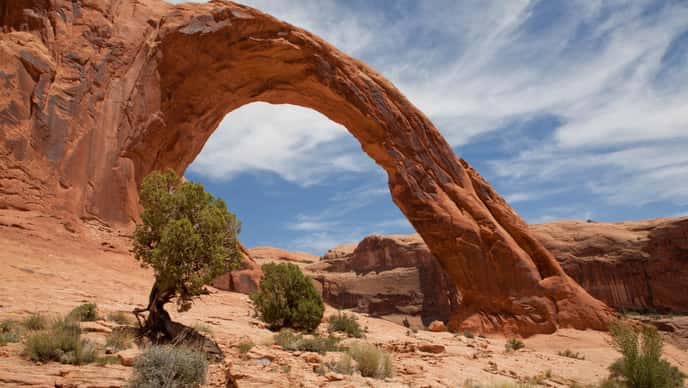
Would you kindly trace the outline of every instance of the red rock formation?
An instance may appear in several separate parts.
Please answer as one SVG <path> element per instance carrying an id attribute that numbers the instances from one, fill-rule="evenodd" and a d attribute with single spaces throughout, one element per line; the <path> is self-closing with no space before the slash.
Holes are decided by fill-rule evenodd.
<path id="1" fill-rule="evenodd" d="M 539 240 L 558 258 L 566 272 L 579 282 L 592 295 L 618 309 L 688 313 L 688 295 L 680 291 L 688 288 L 688 218 L 660 219 L 634 222 L 610 223 L 566 221 L 530 226 Z"/>
<path id="2" fill-rule="evenodd" d="M 212 281 L 211 285 L 219 289 L 249 294 L 257 291 L 262 275 L 261 267 L 251 255 L 250 251 L 240 244 L 242 260 L 239 268 L 230 272 L 223 274 Z"/>
<path id="3" fill-rule="evenodd" d="M 324 256 L 321 262 L 304 267 L 304 270 L 322 285 L 323 297 L 327 303 L 339 308 L 351 308 L 377 316 L 394 314 L 411 315 L 419 315 L 426 325 L 435 320 L 448 321 L 451 315 L 458 310 L 460 296 L 452 281 L 418 235 L 397 235 L 385 236 L 373 235 L 365 238 L 357 245 L 352 244 L 333 248 Z"/>
<path id="4" fill-rule="evenodd" d="M 266 246 L 261 246 L 259 247 L 255 247 L 248 249 L 251 256 L 260 265 L 271 262 L 289 262 L 301 266 L 301 267 L 319 261 L 320 257 L 315 255 L 303 252 L 297 252 Z"/>
<path id="5" fill-rule="evenodd" d="M 253 9 L 228 2 L 171 5 L 158 0 L 4 0 L 0 12 L 0 66 L 0 124 L 0 207 L 37 209 L 65 218 L 97 219 L 104 222 L 126 224 L 138 218 L 137 184 L 152 170 L 171 168 L 182 174 L 226 113 L 251 102 L 288 103 L 312 108 L 346 127 L 360 142 L 363 150 L 387 172 L 392 198 L 427 243 L 433 253 L 461 289 L 464 306 L 451 325 L 479 331 L 497 330 L 525 334 L 553 332 L 558 326 L 604 329 L 611 313 L 606 306 L 588 294 L 566 275 L 551 254 L 532 235 L 523 221 L 479 175 L 456 155 L 431 122 L 383 77 L 364 64 L 340 52 L 316 36 Z"/>

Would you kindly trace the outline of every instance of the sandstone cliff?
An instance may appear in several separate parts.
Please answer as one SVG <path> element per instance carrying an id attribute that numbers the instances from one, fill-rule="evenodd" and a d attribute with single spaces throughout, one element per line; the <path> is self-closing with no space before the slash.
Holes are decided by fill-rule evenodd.
<path id="1" fill-rule="evenodd" d="M 605 329 L 611 311 L 569 278 L 551 254 L 533 236 L 525 223 L 473 168 L 458 157 L 429 119 L 381 75 L 312 34 L 248 7 L 229 2 L 172 5 L 159 0 L 4 0 L 0 7 L 0 207 L 38 210 L 64 219 L 89 220 L 126 228 L 139 216 L 137 186 L 151 170 L 171 168 L 182 174 L 226 114 L 250 102 L 289 103 L 312 108 L 347 128 L 359 141 L 362 148 L 387 174 L 392 198 L 426 242 L 436 258 L 461 290 L 464 307 L 452 318 L 452 326 L 477 331 L 507 331 L 526 335 L 553 332 L 558 327 Z"/>
<path id="2" fill-rule="evenodd" d="M 604 301 L 609 305 L 621 310 L 631 310 L 688 313 L 688 295 L 682 291 L 688 289 L 688 217 L 673 219 L 659 219 L 633 222 L 611 223 L 564 221 L 538 225 L 531 225 L 531 229 L 539 240 L 556 256 L 566 271 L 594 296 Z"/>

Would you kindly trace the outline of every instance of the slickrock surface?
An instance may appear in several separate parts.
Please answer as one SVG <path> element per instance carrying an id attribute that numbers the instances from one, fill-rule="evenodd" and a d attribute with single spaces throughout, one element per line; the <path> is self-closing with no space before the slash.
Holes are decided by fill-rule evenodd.
<path id="1" fill-rule="evenodd" d="M 98 220 L 113 226 L 126 227 L 139 216 L 137 185 L 151 170 L 172 168 L 181 174 L 201 150 L 208 137 L 227 113 L 250 102 L 287 103 L 313 108 L 349 129 L 367 154 L 386 171 L 393 200 L 417 230 L 462 293 L 464 308 L 452 317 L 451 326 L 482 332 L 504 331 L 528 335 L 553 332 L 558 327 L 605 329 L 612 312 L 567 276 L 552 255 L 533 236 L 524 222 L 478 173 L 456 155 L 431 122 L 386 79 L 366 65 L 346 55 L 314 35 L 248 7 L 228 2 L 171 5 L 158 0 L 5 0 L 0 11 L 0 119 L 0 208 L 39 210 L 66 220 Z"/>
<path id="2" fill-rule="evenodd" d="M 530 226 L 536 236 L 558 259 L 567 273 L 575 279 L 591 294 L 617 309 L 630 310 L 645 310 L 688 314 L 688 284 L 688 217 L 618 223 L 564 221 Z"/>
<path id="3" fill-rule="evenodd" d="M 313 365 L 312 353 L 290 353 L 272 344 L 273 334 L 251 316 L 251 308 L 246 295 L 210 289 L 212 293 L 196 299 L 190 311 L 177 314 L 173 305 L 167 306 L 174 318 L 188 325 L 201 324 L 209 327 L 227 356 L 225 363 L 210 364 L 208 387 L 225 387 L 225 369 L 227 364 L 240 387 L 363 387 L 461 387 L 465 382 L 500 383 L 522 381 L 550 370 L 552 376 L 543 380 L 543 386 L 566 387 L 575 382 L 582 384 L 594 383 L 607 375 L 607 368 L 619 355 L 610 347 L 608 333 L 562 329 L 551 335 L 537 335 L 524 340 L 526 347 L 516 352 L 504 353 L 505 337 L 469 338 L 447 332 L 437 333 L 421 330 L 414 334 L 399 324 L 355 313 L 362 327 L 367 327 L 364 340 L 378 345 L 391 353 L 394 369 L 393 378 L 380 380 L 353 375 L 318 374 L 313 369 L 339 359 L 340 353 L 330 352 L 320 357 L 322 363 Z M 89 238 L 68 231 L 60 220 L 33 212 L 2 210 L 0 214 L 0 292 L 0 319 L 22 319 L 32 312 L 48 314 L 65 314 L 77 305 L 86 302 L 96 302 L 100 311 L 129 311 L 146 303 L 153 280 L 152 273 L 138 265 L 128 252 L 127 239 L 95 226 L 86 226 Z M 84 366 L 63 365 L 54 362 L 36 364 L 21 357 L 22 343 L 0 346 L 0 386 L 50 387 L 73 384 L 83 387 L 123 387 L 133 371 L 131 367 L 91 364 Z M 666 344 L 664 354 L 672 362 L 688 373 L 688 355 L 671 344 Z M 238 343 L 251 339 L 256 345 L 244 358 L 239 351 Z M 577 360 L 556 355 L 567 348 L 580 353 L 587 359 Z M 97 343 L 104 344 L 104 333 L 92 332 L 87 335 Z M 335 309 L 327 307 L 326 318 L 336 313 Z M 318 331 L 325 333 L 328 323 L 324 321 Z M 421 349 L 441 351 L 441 353 L 425 353 Z"/>
<path id="4" fill-rule="evenodd" d="M 304 252 L 290 251 L 283 249 L 265 246 L 260 247 L 254 247 L 247 249 L 253 259 L 260 265 L 272 262 L 288 262 L 302 267 L 306 265 L 314 263 L 320 260 L 318 256 Z"/>

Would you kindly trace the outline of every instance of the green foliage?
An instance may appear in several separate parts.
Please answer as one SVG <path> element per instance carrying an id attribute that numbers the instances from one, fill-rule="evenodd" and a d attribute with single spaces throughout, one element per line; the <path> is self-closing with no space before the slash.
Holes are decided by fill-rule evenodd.
<path id="1" fill-rule="evenodd" d="M 8 343 L 12 343 L 19 342 L 21 339 L 22 330 L 21 329 L 21 325 L 17 322 L 11 319 L 7 319 L 0 322 L 0 346 L 3 346 Z"/>
<path id="2" fill-rule="evenodd" d="M 133 337 L 129 331 L 123 330 L 117 330 L 117 329 L 110 332 L 106 338 L 106 347 L 109 347 L 116 351 L 127 349 L 131 346 L 133 341 Z"/>
<path id="3" fill-rule="evenodd" d="M 120 364 L 120 361 L 118 356 L 114 356 L 110 355 L 108 356 L 100 357 L 96 357 L 95 361 L 98 365 L 102 366 L 115 364 Z"/>
<path id="4" fill-rule="evenodd" d="M 525 345 L 520 339 L 514 338 L 508 339 L 505 345 L 505 351 L 508 352 L 516 351 L 525 347 Z"/>
<path id="5" fill-rule="evenodd" d="M 354 315 L 348 315 L 345 313 L 339 312 L 338 314 L 330 317 L 329 320 L 328 330 L 330 333 L 335 332 L 341 332 L 345 333 L 349 336 L 357 338 L 361 338 L 363 335 L 363 331 Z"/>
<path id="6" fill-rule="evenodd" d="M 94 321 L 98 319 L 97 308 L 96 303 L 85 303 L 74 308 L 68 315 L 68 319 L 76 321 Z"/>
<path id="7" fill-rule="evenodd" d="M 151 346 L 137 358 L 134 364 L 134 373 L 129 383 L 131 388 L 156 388 L 160 387 L 179 388 L 186 388 L 199 387 L 205 383 L 208 365 L 206 358 L 203 354 L 185 348 L 168 346 Z"/>
<path id="8" fill-rule="evenodd" d="M 182 181 L 173 170 L 165 172 L 154 171 L 144 179 L 139 193 L 141 205 L 143 206 L 142 221 L 135 229 L 133 252 L 142 265 L 152 267 L 156 277 L 155 289 L 167 299 L 176 295 L 179 310 L 185 311 L 190 308 L 191 298 L 201 293 L 204 285 L 224 272 L 235 268 L 241 260 L 237 239 L 241 226 L 236 216 L 228 211 L 224 201 L 207 193 L 201 184 Z"/>
<path id="9" fill-rule="evenodd" d="M 33 313 L 24 319 L 23 324 L 26 329 L 33 331 L 44 330 L 47 326 L 47 321 L 46 317 L 39 313 Z"/>
<path id="10" fill-rule="evenodd" d="M 247 339 L 248 340 L 242 340 L 237 346 L 241 354 L 244 355 L 248 353 L 255 345 L 251 340 Z"/>
<path id="11" fill-rule="evenodd" d="M 403 326 L 407 328 L 410 328 L 410 323 L 407 317 L 405 317 L 402 322 Z"/>
<path id="12" fill-rule="evenodd" d="M 661 335 L 655 327 L 644 327 L 638 332 L 632 326 L 615 321 L 609 328 L 616 347 L 623 357 L 610 366 L 611 375 L 608 384 L 612 384 L 616 381 L 624 383 L 628 388 L 667 388 L 682 387 L 685 376 L 675 367 L 661 357 L 663 343 Z"/>
<path id="13" fill-rule="evenodd" d="M 274 336 L 275 343 L 285 350 L 292 351 L 306 351 L 317 352 L 322 354 L 331 351 L 340 351 L 341 349 L 338 344 L 339 340 L 333 337 L 305 336 L 288 329 L 284 329 Z"/>
<path id="14" fill-rule="evenodd" d="M 257 315 L 275 331 L 286 327 L 301 330 L 312 331 L 320 324 L 324 311 L 324 304 L 322 298 L 313 285 L 308 277 L 303 274 L 297 265 L 287 263 L 270 263 L 262 265 L 263 275 L 259 291 L 251 296 Z"/>
<path id="15" fill-rule="evenodd" d="M 87 340 L 81 338 L 81 330 L 78 323 L 70 319 L 59 319 L 52 326 L 50 330 L 36 332 L 28 337 L 25 342 L 24 355 L 33 361 L 58 361 L 65 364 L 73 364 L 77 365 L 89 363 L 94 361 L 96 356 L 96 349 L 94 345 Z"/>
<path id="16" fill-rule="evenodd" d="M 391 376 L 393 367 L 391 358 L 389 354 L 379 349 L 374 345 L 362 342 L 353 343 L 348 352 L 352 359 L 356 361 L 359 370 L 362 376 L 366 377 L 385 378 Z"/>
<path id="17" fill-rule="evenodd" d="M 475 336 L 472 332 L 468 331 L 464 331 L 464 334 L 463 332 L 464 337 L 469 339 L 473 339 Z"/>
<path id="18" fill-rule="evenodd" d="M 134 320 L 131 313 L 123 311 L 117 311 L 108 313 L 107 319 L 121 325 L 130 325 L 134 324 Z"/>
<path id="19" fill-rule="evenodd" d="M 561 356 L 575 359 L 584 360 L 585 356 L 577 352 L 574 352 L 569 349 L 566 349 L 566 350 L 558 352 L 558 355 Z"/>

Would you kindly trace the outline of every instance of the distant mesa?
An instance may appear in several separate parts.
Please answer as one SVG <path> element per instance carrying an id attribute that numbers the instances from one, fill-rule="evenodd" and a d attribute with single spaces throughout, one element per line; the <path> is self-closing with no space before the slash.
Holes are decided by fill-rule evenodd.
<path id="1" fill-rule="evenodd" d="M 137 185 L 152 170 L 171 168 L 182 175 L 226 114 L 246 104 L 259 101 L 278 104 L 287 103 L 312 108 L 347 128 L 359 141 L 363 150 L 387 173 L 392 199 L 414 226 L 462 295 L 462 309 L 451 316 L 450 327 L 478 332 L 502 332 L 522 334 L 551 333 L 559 327 L 605 329 L 613 313 L 605 304 L 594 298 L 567 275 L 551 253 L 534 236 L 525 223 L 476 171 L 458 157 L 433 124 L 383 76 L 312 34 L 249 7 L 227 2 L 171 5 L 160 0 L 127 0 L 90 2 L 88 6 L 69 0 L 8 0 L 0 8 L 0 82 L 2 89 L 0 96 L 0 207 L 38 210 L 65 220 L 97 222 L 126 231 L 139 216 Z"/>

